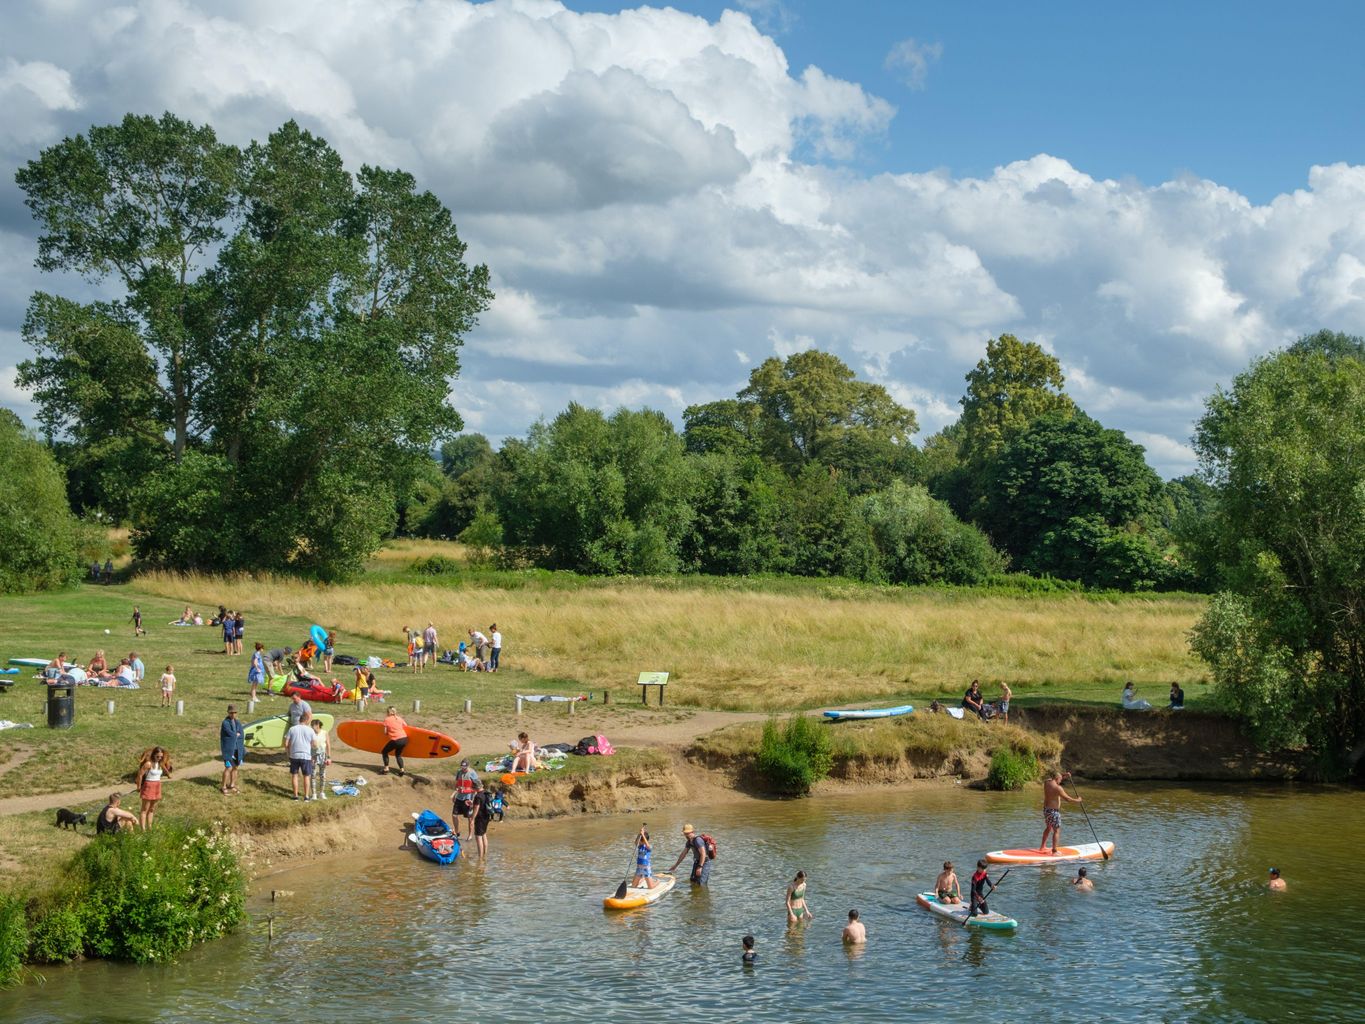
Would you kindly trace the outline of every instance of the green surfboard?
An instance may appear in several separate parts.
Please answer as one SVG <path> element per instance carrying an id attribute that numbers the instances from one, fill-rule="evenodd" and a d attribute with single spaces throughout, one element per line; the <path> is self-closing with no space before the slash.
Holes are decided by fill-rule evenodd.
<path id="1" fill-rule="evenodd" d="M 279 715 L 246 724 L 244 731 L 244 742 L 247 750 L 268 751 L 274 752 L 281 748 L 288 725 L 288 715 Z M 313 720 L 321 722 L 324 730 L 331 731 L 334 721 L 334 716 L 326 713 L 313 714 Z"/>

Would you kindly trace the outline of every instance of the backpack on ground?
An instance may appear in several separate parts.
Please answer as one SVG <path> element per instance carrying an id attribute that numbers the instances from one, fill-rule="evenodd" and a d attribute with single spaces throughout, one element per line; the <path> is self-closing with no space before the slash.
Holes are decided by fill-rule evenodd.
<path id="1" fill-rule="evenodd" d="M 717 848 L 716 843 L 712 836 L 703 832 L 700 836 L 704 846 L 708 860 L 715 860 L 717 856 Z"/>
<path id="2" fill-rule="evenodd" d="M 578 755 L 611 755 L 615 753 L 614 748 L 605 736 L 599 734 L 585 737 L 578 742 L 571 752 Z"/>

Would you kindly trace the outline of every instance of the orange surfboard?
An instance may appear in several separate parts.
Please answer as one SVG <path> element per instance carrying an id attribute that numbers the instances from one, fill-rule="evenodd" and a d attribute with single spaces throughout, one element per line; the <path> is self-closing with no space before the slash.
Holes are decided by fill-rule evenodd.
<path id="1" fill-rule="evenodd" d="M 403 752 L 404 758 L 425 759 L 435 759 L 451 757 L 459 753 L 460 747 L 458 742 L 445 734 L 408 725 L 406 729 L 409 742 Z M 334 733 L 343 743 L 355 749 L 376 753 L 380 753 L 389 740 L 381 720 L 347 720 L 336 724 Z"/>

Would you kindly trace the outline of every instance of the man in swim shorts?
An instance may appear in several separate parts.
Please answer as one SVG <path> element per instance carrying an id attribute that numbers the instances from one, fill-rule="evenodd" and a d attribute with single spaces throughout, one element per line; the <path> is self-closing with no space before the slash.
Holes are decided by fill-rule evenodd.
<path id="1" fill-rule="evenodd" d="M 1046 852 L 1048 848 L 1048 836 L 1052 837 L 1051 851 L 1055 856 L 1060 838 L 1061 821 L 1060 803 L 1063 799 L 1070 802 L 1081 803 L 1081 798 L 1069 796 L 1062 785 L 1062 780 L 1070 777 L 1070 773 L 1063 773 L 1058 770 L 1053 770 L 1046 777 L 1044 783 L 1043 816 L 1046 823 L 1039 851 Z"/>

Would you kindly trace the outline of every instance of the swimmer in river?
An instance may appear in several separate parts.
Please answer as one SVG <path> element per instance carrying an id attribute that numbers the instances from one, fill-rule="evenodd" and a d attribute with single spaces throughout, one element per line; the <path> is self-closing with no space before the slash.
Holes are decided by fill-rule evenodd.
<path id="1" fill-rule="evenodd" d="M 755 938 L 751 935 L 747 935 L 742 938 L 742 945 L 743 949 L 742 958 L 742 964 L 746 966 L 751 966 L 756 962 L 758 955 L 755 949 Z"/>
<path id="2" fill-rule="evenodd" d="M 1077 877 L 1070 882 L 1077 891 L 1093 891 L 1094 887 L 1093 883 L 1087 876 L 1087 869 L 1083 866 L 1078 869 Z"/>
<path id="3" fill-rule="evenodd" d="M 851 945 L 864 944 L 867 939 L 865 927 L 859 918 L 859 912 L 855 909 L 848 911 L 848 922 L 843 930 L 842 937 L 843 942 Z"/>
<path id="4" fill-rule="evenodd" d="M 1287 888 L 1286 884 L 1282 877 L 1279 869 L 1273 867 L 1269 870 L 1270 878 L 1268 884 L 1268 888 L 1273 891 L 1282 891 Z"/>

